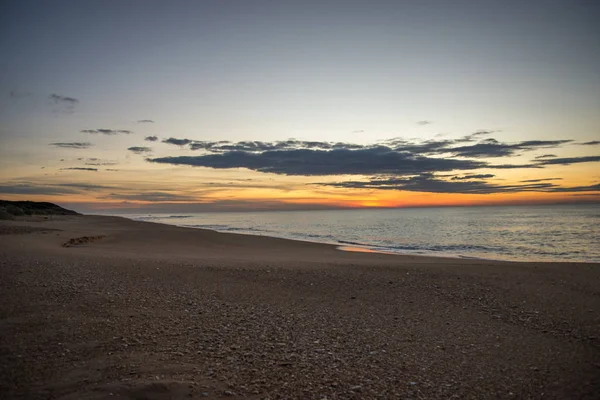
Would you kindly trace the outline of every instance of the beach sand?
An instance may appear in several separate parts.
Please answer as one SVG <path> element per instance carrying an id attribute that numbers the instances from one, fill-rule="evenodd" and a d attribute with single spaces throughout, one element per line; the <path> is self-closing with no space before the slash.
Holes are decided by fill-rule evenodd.
<path id="1" fill-rule="evenodd" d="M 334 246 L 253 236 L 220 233 L 102 216 L 65 216 L 46 219 L 0 221 L 0 398 L 47 399 L 193 399 L 197 398 L 266 399 L 368 399 L 529 398 L 562 399 L 597 398 L 600 388 L 600 265 L 579 263 L 521 263 L 348 252 L 338 251 Z"/>

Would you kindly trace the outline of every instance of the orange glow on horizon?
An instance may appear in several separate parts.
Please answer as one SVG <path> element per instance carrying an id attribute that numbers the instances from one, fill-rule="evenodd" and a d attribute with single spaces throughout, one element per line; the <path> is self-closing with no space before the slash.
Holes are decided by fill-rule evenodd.
<path id="1" fill-rule="evenodd" d="M 319 193 L 312 194 L 304 192 L 299 196 L 294 196 L 293 192 L 283 196 L 277 196 L 277 193 L 270 193 L 266 196 L 261 196 L 256 192 L 249 196 L 242 191 L 220 199 L 213 196 L 185 201 L 166 201 L 162 202 L 146 201 L 129 201 L 102 199 L 80 195 L 67 197 L 63 195 L 33 195 L 27 196 L 26 200 L 88 205 L 93 210 L 129 209 L 133 210 L 150 205 L 170 204 L 189 205 L 196 204 L 210 206 L 214 204 L 221 210 L 239 207 L 251 210 L 266 209 L 270 208 L 277 210 L 279 205 L 296 206 L 292 209 L 337 208 L 347 209 L 376 208 L 399 208 L 422 207 L 523 205 L 569 203 L 582 202 L 600 202 L 600 194 L 591 192 L 584 192 L 576 194 L 533 192 L 485 194 L 462 194 L 369 190 L 356 190 L 351 193 L 337 193 L 333 190 L 329 197 Z M 6 200 L 25 200 L 23 195 L 12 194 L 3 196 Z M 231 201 L 232 205 L 221 205 L 220 201 Z"/>

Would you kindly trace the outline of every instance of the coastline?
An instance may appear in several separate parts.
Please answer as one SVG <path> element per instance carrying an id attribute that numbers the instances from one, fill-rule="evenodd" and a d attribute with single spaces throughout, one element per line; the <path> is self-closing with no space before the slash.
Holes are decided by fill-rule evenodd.
<path id="1" fill-rule="evenodd" d="M 600 263 L 600 259 L 590 257 L 591 253 L 585 257 L 577 256 L 573 258 L 565 253 L 560 253 L 551 258 L 548 252 L 534 252 L 527 255 L 514 253 L 514 249 L 497 247 L 492 251 L 488 249 L 477 251 L 472 251 L 470 246 L 465 244 L 462 250 L 457 249 L 457 243 L 452 245 L 453 249 L 447 248 L 443 250 L 435 249 L 431 247 L 445 247 L 434 240 L 434 246 L 421 247 L 415 244 L 409 244 L 402 246 L 372 242 L 365 240 L 358 241 L 345 238 L 343 232 L 331 232 L 300 234 L 294 231 L 287 232 L 276 227 L 265 230 L 259 224 L 259 228 L 238 226 L 234 224 L 230 225 L 226 221 L 206 224 L 190 224 L 189 222 L 203 217 L 207 214 L 180 215 L 163 214 L 147 215 L 125 214 L 117 216 L 136 221 L 151 222 L 182 227 L 207 230 L 215 232 L 277 238 L 295 241 L 333 245 L 343 251 L 365 252 L 406 256 L 417 256 L 458 259 L 473 259 L 485 261 L 522 262 L 536 263 L 537 262 Z M 293 211 L 290 213 L 300 213 L 306 211 Z M 540 248 L 544 247 L 543 243 L 539 243 Z M 245 213 L 227 213 L 232 215 Z M 309 233 L 311 227 L 307 227 Z M 344 212 L 349 210 L 338 210 Z M 241 226 L 246 222 L 242 221 Z"/>
<path id="2" fill-rule="evenodd" d="M 205 230 L 105 216 L 71 216 L 35 221 L 0 221 L 0 306 L 3 364 L 0 368 L 0 393 L 9 398 L 105 399 L 166 398 L 370 398 L 592 398 L 600 389 L 600 340 L 600 264 L 592 263 L 517 262 L 340 251 L 333 245 Z"/>

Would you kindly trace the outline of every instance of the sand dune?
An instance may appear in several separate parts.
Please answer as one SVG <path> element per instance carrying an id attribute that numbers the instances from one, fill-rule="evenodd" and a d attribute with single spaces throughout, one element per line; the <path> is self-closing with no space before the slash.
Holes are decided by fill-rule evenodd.
<path id="1" fill-rule="evenodd" d="M 0 350 L 0 398 L 63 399 L 316 398 L 594 398 L 600 389 L 600 266 L 596 264 L 540 263 L 516 263 L 342 252 L 334 246 L 184 228 L 98 216 L 62 216 L 49 220 L 0 222 Z M 62 247 L 73 240 L 74 246 Z"/>

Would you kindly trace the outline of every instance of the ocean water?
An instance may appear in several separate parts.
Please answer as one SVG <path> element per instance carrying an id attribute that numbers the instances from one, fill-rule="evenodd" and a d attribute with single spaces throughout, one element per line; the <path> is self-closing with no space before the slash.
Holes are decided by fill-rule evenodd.
<path id="1" fill-rule="evenodd" d="M 347 249 L 450 257 L 467 257 L 502 260 L 527 261 L 583 261 L 600 262 L 600 205 L 558 205 L 550 206 L 470 207 L 346 210 L 256 212 L 176 214 L 129 214 L 124 216 L 129 218 L 218 231 L 250 234 L 335 244 Z"/>

